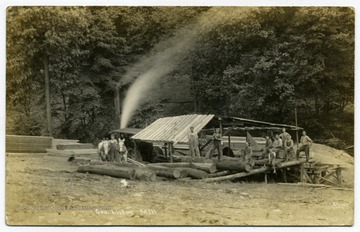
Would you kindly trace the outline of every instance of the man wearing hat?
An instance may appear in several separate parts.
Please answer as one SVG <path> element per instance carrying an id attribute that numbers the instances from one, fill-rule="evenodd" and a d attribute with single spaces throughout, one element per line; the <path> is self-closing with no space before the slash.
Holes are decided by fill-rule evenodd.
<path id="1" fill-rule="evenodd" d="M 199 141 L 198 136 L 196 132 L 194 132 L 194 128 L 192 125 L 190 128 L 190 131 L 188 135 L 188 141 L 190 153 L 191 157 L 196 156 L 200 156 L 199 145 Z"/>

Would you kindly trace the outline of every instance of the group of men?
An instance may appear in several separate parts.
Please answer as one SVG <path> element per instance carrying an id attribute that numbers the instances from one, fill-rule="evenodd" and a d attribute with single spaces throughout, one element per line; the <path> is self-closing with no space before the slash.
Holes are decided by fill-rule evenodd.
<path id="1" fill-rule="evenodd" d="M 270 162 L 273 166 L 275 171 L 275 157 L 284 158 L 286 162 L 293 158 L 294 150 L 294 143 L 290 135 L 283 127 L 281 134 L 276 134 L 273 141 L 268 134 L 265 138 L 266 139 L 265 146 L 263 150 L 263 158 L 268 157 Z M 306 135 L 306 131 L 303 131 L 300 141 L 299 146 L 296 152 L 296 159 L 299 159 L 300 152 L 305 151 L 306 160 L 308 163 L 310 156 L 310 147 L 313 142 L 310 137 Z M 199 143 L 199 139 L 197 134 L 194 130 L 194 127 L 190 127 L 190 131 L 188 135 L 188 140 L 190 152 L 190 156 L 200 156 Z M 223 143 L 222 136 L 219 129 L 215 129 L 212 138 L 212 145 L 209 158 L 211 158 L 215 150 L 219 151 L 218 152 L 218 159 L 220 160 L 222 156 L 222 147 Z M 252 148 L 248 142 L 245 142 L 245 148 L 241 151 L 243 152 L 242 156 L 244 160 L 251 159 L 253 154 Z"/>

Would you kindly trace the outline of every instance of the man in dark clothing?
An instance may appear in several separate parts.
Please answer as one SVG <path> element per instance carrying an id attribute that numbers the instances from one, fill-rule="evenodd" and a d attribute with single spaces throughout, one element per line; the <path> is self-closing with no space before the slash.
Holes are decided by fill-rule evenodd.
<path id="1" fill-rule="evenodd" d="M 222 135 L 220 133 L 219 129 L 215 129 L 215 131 L 212 137 L 213 144 L 212 149 L 210 153 L 210 158 L 211 158 L 215 149 L 217 149 L 218 153 L 218 158 L 219 162 L 222 156 L 222 143 L 223 143 L 222 139 Z"/>

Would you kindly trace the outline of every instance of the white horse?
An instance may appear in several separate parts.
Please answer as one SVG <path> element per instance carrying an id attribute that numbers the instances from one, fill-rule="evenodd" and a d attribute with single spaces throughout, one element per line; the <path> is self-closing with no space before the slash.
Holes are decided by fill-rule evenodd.
<path id="1" fill-rule="evenodd" d="M 99 156 L 102 161 L 106 161 L 108 156 L 109 148 L 109 141 L 103 140 L 105 141 L 100 142 L 98 145 L 98 151 L 97 151 Z"/>
<path id="2" fill-rule="evenodd" d="M 126 164 L 127 160 L 127 156 L 128 154 L 125 144 L 125 139 L 123 139 L 119 138 L 119 143 L 118 141 L 119 147 L 119 151 L 118 149 L 120 156 L 121 162 L 125 162 Z"/>

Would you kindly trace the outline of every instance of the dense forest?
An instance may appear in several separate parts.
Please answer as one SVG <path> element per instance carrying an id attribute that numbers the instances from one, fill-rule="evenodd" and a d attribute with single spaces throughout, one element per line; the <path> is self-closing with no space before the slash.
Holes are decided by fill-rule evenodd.
<path id="1" fill-rule="evenodd" d="M 144 127 L 159 117 L 195 113 L 210 113 L 283 123 L 294 124 L 295 107 L 297 111 L 299 126 L 304 127 L 314 140 L 342 148 L 354 143 L 354 9 L 343 7 L 10 7 L 7 11 L 6 40 L 6 122 L 7 134 L 48 135 L 44 74 L 48 73 L 50 89 L 50 102 L 52 126 L 52 137 L 78 139 L 84 142 L 96 142 L 108 131 L 119 127 L 120 119 L 115 106 L 118 98 L 122 104 L 131 85 L 147 69 L 155 75 L 149 77 L 147 89 L 129 122 L 128 127 Z"/>

